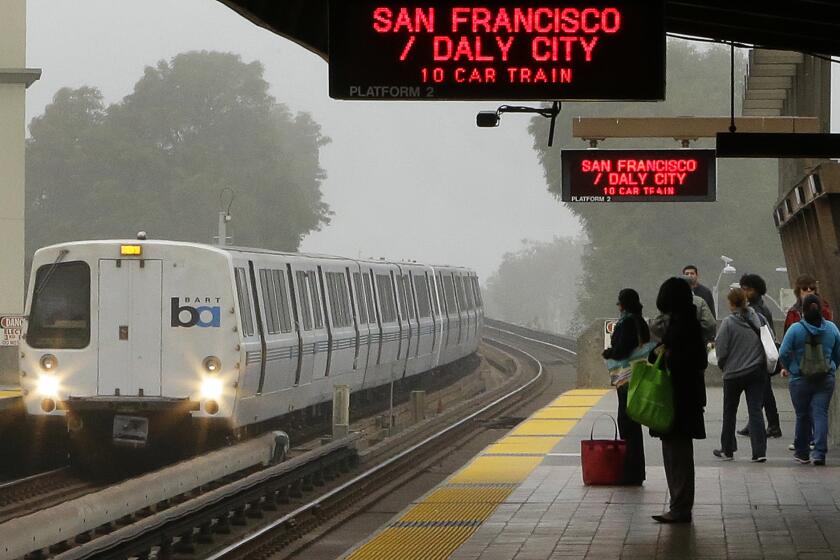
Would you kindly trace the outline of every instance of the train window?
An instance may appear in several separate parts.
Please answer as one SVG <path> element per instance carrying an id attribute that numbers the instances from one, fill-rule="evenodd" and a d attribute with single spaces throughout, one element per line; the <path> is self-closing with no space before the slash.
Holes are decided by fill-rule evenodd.
<path id="1" fill-rule="evenodd" d="M 271 271 L 266 269 L 260 269 L 260 281 L 264 307 L 266 312 L 265 315 L 267 331 L 270 334 L 276 334 L 280 331 L 277 308 L 277 296 L 275 292 L 271 275 Z"/>
<path id="2" fill-rule="evenodd" d="M 281 270 L 273 270 L 272 273 L 274 288 L 277 297 L 278 309 L 278 319 L 281 332 L 286 333 L 292 332 L 292 326 L 291 315 L 289 307 L 289 302 L 284 274 Z"/>
<path id="3" fill-rule="evenodd" d="M 355 272 L 357 273 L 353 273 L 353 282 L 357 300 L 357 305 L 359 314 L 360 324 L 368 324 L 368 316 L 366 302 L 361 273 Z"/>
<path id="4" fill-rule="evenodd" d="M 468 309 L 467 302 L 465 298 L 464 292 L 464 288 L 461 276 L 455 276 L 455 288 L 459 306 L 462 311 Z"/>
<path id="5" fill-rule="evenodd" d="M 296 276 L 298 287 L 298 292 L 300 299 L 300 307 L 302 312 L 303 328 L 304 331 L 312 331 L 312 317 L 310 304 L 309 287 L 306 271 L 296 271 Z"/>
<path id="6" fill-rule="evenodd" d="M 426 277 L 429 290 L 432 307 L 433 312 L 435 316 L 439 316 L 440 314 L 439 304 L 437 292 L 433 289 L 435 280 L 434 273 L 432 276 L 430 281 L 428 274 L 427 273 Z"/>
<path id="7" fill-rule="evenodd" d="M 462 278 L 463 286 L 468 309 L 473 310 L 475 307 L 472 284 L 470 276 L 466 276 Z"/>
<path id="8" fill-rule="evenodd" d="M 87 263 L 79 261 L 45 265 L 37 270 L 26 341 L 33 348 L 61 348 L 76 349 L 88 346 L 90 339 L 90 269 Z"/>
<path id="9" fill-rule="evenodd" d="M 372 272 L 369 274 L 364 274 L 363 279 L 365 294 L 367 304 L 368 318 L 370 324 L 376 324 L 376 315 L 375 304 L 372 291 Z"/>
<path id="10" fill-rule="evenodd" d="M 390 278 L 387 274 L 376 275 L 377 291 L 379 298 L 383 323 L 392 323 L 397 320 L 394 295 Z"/>
<path id="11" fill-rule="evenodd" d="M 453 279 L 452 275 L 448 275 L 443 279 L 444 295 L 448 314 L 457 313 Z"/>
<path id="12" fill-rule="evenodd" d="M 326 275 L 327 288 L 331 305 L 331 314 L 332 322 L 334 327 L 348 327 L 352 325 L 352 317 L 350 313 L 349 302 L 344 273 L 338 273 L 328 272 Z"/>
<path id="13" fill-rule="evenodd" d="M 321 293 L 318 284 L 317 276 L 315 271 L 309 271 L 306 273 L 308 280 L 312 300 L 313 320 L 314 328 L 319 329 L 323 327 L 323 303 L 321 299 Z"/>
<path id="14" fill-rule="evenodd" d="M 479 307 L 483 307 L 483 304 L 479 282 L 477 277 L 471 277 L 474 289 L 475 298 L 476 302 Z"/>
<path id="15" fill-rule="evenodd" d="M 409 279 L 406 275 L 397 276 L 398 284 L 398 288 L 400 301 L 400 305 L 402 309 L 404 318 L 411 319 L 415 319 L 415 314 L 410 290 Z"/>
<path id="16" fill-rule="evenodd" d="M 436 279 L 437 281 L 437 291 L 443 313 L 448 315 L 448 309 L 443 284 L 443 278 L 442 274 L 439 274 Z"/>
<path id="17" fill-rule="evenodd" d="M 418 310 L 420 318 L 428 318 L 431 313 L 431 308 L 430 299 L 427 281 L 425 275 L 414 275 L 414 285 L 417 298 Z"/>
<path id="18" fill-rule="evenodd" d="M 253 336 L 254 332 L 254 325 L 252 315 L 252 309 L 250 296 L 248 288 L 246 272 L 244 268 L 235 268 L 235 278 L 237 293 L 242 320 L 243 336 Z"/>

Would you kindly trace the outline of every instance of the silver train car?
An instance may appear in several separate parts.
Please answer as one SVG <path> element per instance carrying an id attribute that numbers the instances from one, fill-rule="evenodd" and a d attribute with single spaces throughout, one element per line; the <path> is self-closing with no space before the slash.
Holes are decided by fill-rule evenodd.
<path id="1" fill-rule="evenodd" d="M 86 433 L 94 440 L 140 447 L 172 433 L 210 426 L 236 434 L 294 411 L 331 401 L 334 385 L 348 385 L 353 393 L 417 375 L 475 352 L 483 323 L 483 303 L 476 274 L 467 268 L 364 260 L 157 240 L 106 240 L 67 243 L 39 249 L 34 256 L 26 306 L 27 330 L 20 348 L 21 383 L 28 414 L 65 417 L 72 439 Z"/>

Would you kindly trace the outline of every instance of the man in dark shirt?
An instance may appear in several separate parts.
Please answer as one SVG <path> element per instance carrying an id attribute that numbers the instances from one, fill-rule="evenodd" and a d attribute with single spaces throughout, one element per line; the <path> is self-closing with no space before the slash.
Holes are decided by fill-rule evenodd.
<path id="1" fill-rule="evenodd" d="M 697 267 L 694 265 L 687 265 L 683 268 L 682 273 L 688 280 L 694 294 L 702 298 L 708 305 L 712 313 L 716 317 L 716 312 L 714 304 L 714 300 L 711 291 L 706 287 L 699 283 L 699 275 Z"/>

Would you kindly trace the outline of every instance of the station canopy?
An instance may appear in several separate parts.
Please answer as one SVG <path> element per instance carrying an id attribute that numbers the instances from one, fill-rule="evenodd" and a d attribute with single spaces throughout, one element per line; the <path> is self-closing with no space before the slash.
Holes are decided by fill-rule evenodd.
<path id="1" fill-rule="evenodd" d="M 840 56 L 840 3 L 835 0 L 791 0 L 784 2 L 769 2 L 765 0 L 718 0 L 690 1 L 666 0 L 666 29 L 668 33 L 701 37 L 722 41 L 732 41 L 766 48 L 797 51 L 807 53 Z M 324 58 L 328 58 L 328 0 L 219 0 L 254 23 L 299 44 Z"/>

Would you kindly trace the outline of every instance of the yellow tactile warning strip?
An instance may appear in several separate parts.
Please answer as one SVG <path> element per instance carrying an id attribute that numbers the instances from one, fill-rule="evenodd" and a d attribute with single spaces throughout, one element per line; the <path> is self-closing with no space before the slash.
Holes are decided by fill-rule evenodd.
<path id="1" fill-rule="evenodd" d="M 504 438 L 498 442 L 491 445 L 483 453 L 489 455 L 495 454 L 502 455 L 518 454 L 527 455 L 538 455 L 542 456 L 549 452 L 562 438 L 562 436 L 520 436 L 518 437 L 510 437 Z"/>
<path id="2" fill-rule="evenodd" d="M 378 534 L 376 538 L 370 541 L 350 556 L 351 560 L 444 560 L 471 536 L 477 527 L 471 526 L 456 526 L 454 527 L 391 527 Z"/>
<path id="3" fill-rule="evenodd" d="M 448 558 L 530 474 L 542 461 L 544 457 L 608 391 L 604 390 L 585 389 L 568 391 L 521 423 L 505 436 L 489 446 L 469 463 L 401 515 L 398 519 L 348 556 L 347 560 L 435 560 Z"/>

